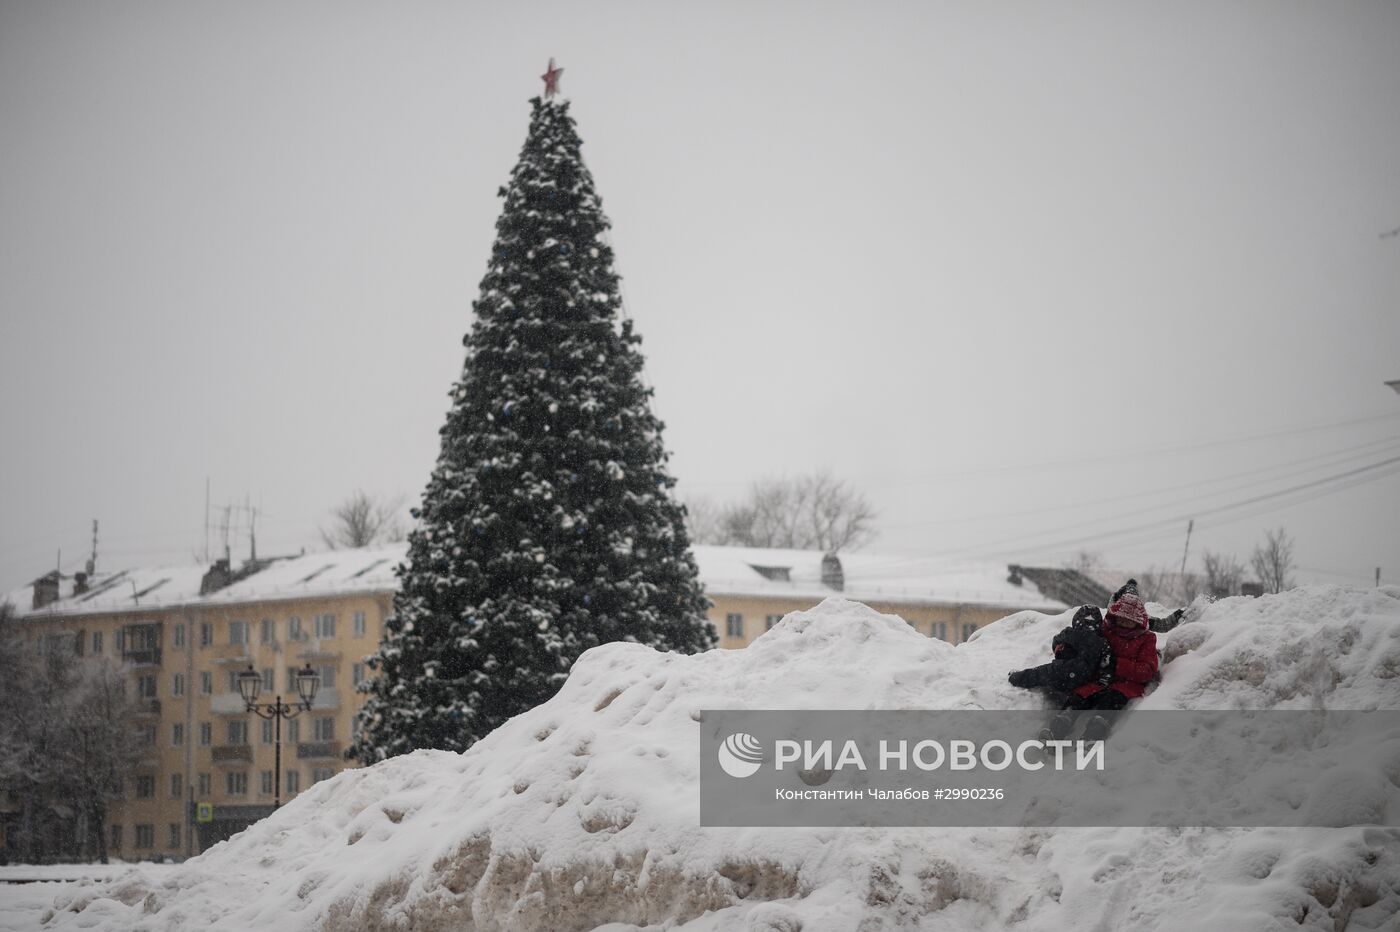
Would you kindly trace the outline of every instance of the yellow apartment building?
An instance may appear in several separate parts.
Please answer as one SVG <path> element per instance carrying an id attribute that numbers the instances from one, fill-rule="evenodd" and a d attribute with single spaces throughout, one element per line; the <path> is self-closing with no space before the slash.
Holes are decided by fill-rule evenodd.
<path id="1" fill-rule="evenodd" d="M 364 659 L 377 648 L 397 583 L 393 570 L 404 558 L 405 544 L 390 547 L 317 553 L 247 564 L 153 568 L 66 577 L 53 573 L 7 596 L 31 639 L 60 638 L 83 656 L 106 657 L 121 665 L 140 704 L 136 722 L 147 752 L 110 814 L 107 829 L 110 854 L 127 860 L 189 857 L 265 816 L 309 786 L 355 764 L 342 756 L 365 696 L 356 689 L 369 673 Z M 961 644 L 982 625 L 1026 608 L 1058 613 L 1067 607 L 998 564 L 947 563 L 923 558 L 749 548 L 696 546 L 695 553 L 722 649 L 744 648 L 789 612 L 807 609 L 832 596 L 861 601 L 881 612 L 899 615 L 924 634 Z M 307 664 L 321 681 L 312 708 L 283 723 L 280 776 L 276 773 L 274 724 L 246 711 L 236 677 L 250 667 L 261 676 L 260 703 L 279 697 L 297 704 L 296 672 Z"/>

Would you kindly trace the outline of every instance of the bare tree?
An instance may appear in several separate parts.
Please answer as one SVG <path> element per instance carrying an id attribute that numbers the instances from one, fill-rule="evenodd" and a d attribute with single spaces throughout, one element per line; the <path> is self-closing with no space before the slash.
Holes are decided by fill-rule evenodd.
<path id="1" fill-rule="evenodd" d="M 403 540 L 407 534 L 399 515 L 405 501 L 402 495 L 393 499 L 384 499 L 356 490 L 331 511 L 331 526 L 320 530 L 323 542 L 329 549 L 356 548 Z"/>
<path id="2" fill-rule="evenodd" d="M 716 519 L 704 525 L 693 523 L 696 542 L 759 547 L 818 549 L 829 552 L 858 548 L 874 538 L 875 511 L 863 494 L 824 471 L 794 478 L 766 479 L 753 484 L 743 500 L 720 509 Z"/>
<path id="3" fill-rule="evenodd" d="M 1245 570 L 1244 565 L 1232 555 L 1205 551 L 1202 556 L 1202 561 L 1205 587 L 1208 594 L 1215 597 L 1231 596 L 1239 593 Z"/>
<path id="4" fill-rule="evenodd" d="M 697 543 L 718 543 L 721 536 L 721 509 L 711 498 L 703 497 L 688 498 L 684 503 L 686 526 L 691 541 Z"/>
<path id="5" fill-rule="evenodd" d="M 11 795 L 20 810 L 13 834 L 20 858 L 29 862 L 49 861 L 59 857 L 107 857 L 105 823 L 109 806 L 124 790 L 123 778 L 139 763 L 142 740 L 133 726 L 134 703 L 127 698 L 122 674 L 100 657 L 86 660 L 77 653 L 77 632 L 47 633 L 33 641 L 7 604 L 0 608 L 0 700 L 7 712 L 0 719 L 0 786 Z M 75 829 L 85 822 L 87 831 L 80 839 Z"/>
<path id="6" fill-rule="evenodd" d="M 1265 542 L 1254 549 L 1251 559 L 1251 566 L 1263 585 L 1266 592 L 1277 593 L 1292 588 L 1294 584 L 1292 573 L 1294 568 L 1293 553 L 1293 543 L 1283 527 L 1267 532 Z"/>
<path id="7" fill-rule="evenodd" d="M 144 733 L 132 725 L 139 702 L 128 695 L 124 676 L 105 658 L 95 658 L 83 665 L 80 680 L 65 706 L 64 741 L 57 760 L 66 775 L 66 795 L 86 818 L 88 840 L 101 863 L 108 863 L 106 823 L 110 802 L 121 797 L 125 790 L 124 777 L 137 767 L 144 753 L 155 753 L 146 740 L 155 733 Z"/>
<path id="8" fill-rule="evenodd" d="M 1086 550 L 1080 550 L 1069 560 L 1065 564 L 1065 568 L 1075 570 L 1082 573 L 1087 573 L 1103 569 L 1103 563 L 1101 553 Z"/>
<path id="9" fill-rule="evenodd" d="M 1139 585 L 1139 592 L 1144 600 L 1165 604 L 1184 605 L 1191 602 L 1204 591 L 1202 577 L 1192 573 L 1181 573 L 1176 570 L 1153 566 L 1138 575 Z"/>

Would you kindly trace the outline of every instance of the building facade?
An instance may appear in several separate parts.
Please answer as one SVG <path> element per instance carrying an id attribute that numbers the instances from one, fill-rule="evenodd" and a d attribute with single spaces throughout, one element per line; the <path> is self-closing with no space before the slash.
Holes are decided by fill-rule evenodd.
<path id="1" fill-rule="evenodd" d="M 343 757 L 365 697 L 356 687 L 370 674 L 365 660 L 379 644 L 397 583 L 392 569 L 405 557 L 403 544 L 384 548 L 320 553 L 248 564 L 236 572 L 228 566 L 158 568 L 67 578 L 54 573 L 6 597 L 18 611 L 18 622 L 33 643 L 55 638 L 81 656 L 106 658 L 120 665 L 138 702 L 135 722 L 145 751 L 120 800 L 112 806 L 106 831 L 110 855 L 128 860 L 190 857 L 265 816 L 312 785 L 354 764 Z M 742 649 L 791 612 L 810 608 L 829 597 L 849 598 L 903 618 L 922 634 L 961 644 L 989 622 L 1019 610 L 1062 611 L 1065 607 L 1028 584 L 1009 582 L 1002 567 L 867 555 L 724 547 L 694 548 L 722 649 Z M 276 724 L 246 711 L 237 676 L 251 667 L 261 678 L 261 701 L 297 701 L 296 673 L 307 664 L 320 676 L 313 707 L 282 723 L 279 774 Z"/>

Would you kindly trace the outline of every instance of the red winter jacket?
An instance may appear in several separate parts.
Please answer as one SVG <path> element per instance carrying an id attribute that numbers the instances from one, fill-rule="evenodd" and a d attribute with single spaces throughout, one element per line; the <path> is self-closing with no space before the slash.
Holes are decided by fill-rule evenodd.
<path id="1" fill-rule="evenodd" d="M 1131 636 L 1124 635 L 1116 625 L 1106 619 L 1100 633 L 1109 641 L 1114 657 L 1113 679 L 1108 688 L 1115 689 L 1129 699 L 1139 698 L 1143 695 L 1145 687 L 1157 673 L 1159 664 L 1154 633 L 1144 628 L 1141 633 Z M 1107 688 L 1096 682 L 1091 682 L 1075 688 L 1074 694 L 1083 697 L 1091 696 Z"/>

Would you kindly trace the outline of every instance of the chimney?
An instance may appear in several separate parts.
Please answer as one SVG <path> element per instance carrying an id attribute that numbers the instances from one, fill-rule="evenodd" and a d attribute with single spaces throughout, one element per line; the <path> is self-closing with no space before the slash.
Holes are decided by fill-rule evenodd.
<path id="1" fill-rule="evenodd" d="M 232 582 L 232 574 L 230 570 L 230 564 L 228 559 L 220 559 L 205 573 L 201 581 L 200 594 L 205 595 L 218 591 Z"/>
<path id="2" fill-rule="evenodd" d="M 88 584 L 89 572 L 79 572 L 74 573 L 74 579 L 73 596 L 84 594 L 88 591 Z"/>
<path id="3" fill-rule="evenodd" d="M 33 581 L 32 609 L 39 609 L 56 602 L 60 596 L 60 574 L 55 569 Z"/>
<path id="4" fill-rule="evenodd" d="M 1010 584 L 1018 587 L 1023 585 L 1022 572 L 1022 568 L 1018 565 L 1008 565 L 1009 575 L 1006 581 Z"/>
<path id="5" fill-rule="evenodd" d="M 822 559 L 821 572 L 821 579 L 823 584 L 837 591 L 842 591 L 844 587 L 844 574 L 842 565 L 836 553 L 832 552 L 824 555 Z"/>

